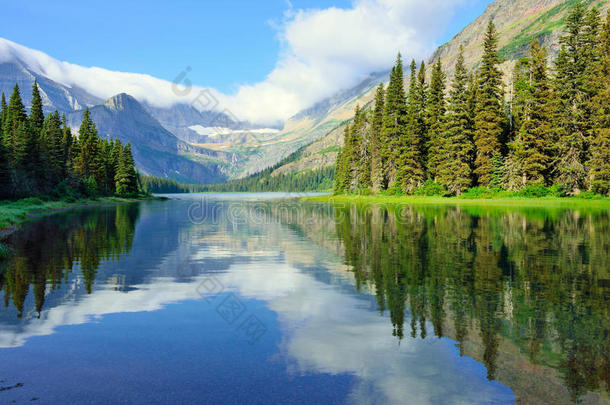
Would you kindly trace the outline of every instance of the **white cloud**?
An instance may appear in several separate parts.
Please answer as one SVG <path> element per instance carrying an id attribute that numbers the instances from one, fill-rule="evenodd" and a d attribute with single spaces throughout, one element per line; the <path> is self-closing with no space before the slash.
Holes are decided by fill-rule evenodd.
<path id="1" fill-rule="evenodd" d="M 425 58 L 434 48 L 440 35 L 461 0 L 432 0 L 425 2 L 413 0 L 360 0 L 348 9 L 331 8 L 322 10 L 310 10 L 290 11 L 280 29 L 280 37 L 284 45 L 284 52 L 276 67 L 262 83 L 241 86 L 235 96 L 230 99 L 231 106 L 251 120 L 285 118 L 340 90 L 356 85 L 370 73 L 389 69 L 399 51 L 407 58 Z"/>
<path id="2" fill-rule="evenodd" d="M 385 70 L 391 66 L 398 51 L 402 52 L 406 59 L 426 57 L 432 50 L 457 6 L 467 0 L 431 0 L 424 2 L 413 0 L 356 0 L 349 9 L 330 8 L 321 10 L 289 10 L 278 28 L 278 34 L 282 44 L 282 53 L 273 71 L 261 83 L 241 85 L 235 95 L 226 95 L 212 89 L 194 87 L 185 95 L 174 89 L 171 82 L 155 78 L 150 75 L 112 71 L 96 67 L 85 67 L 58 61 L 43 53 L 0 39 L 0 61 L 17 56 L 33 70 L 67 86 L 80 87 L 101 98 L 107 98 L 124 91 L 140 100 L 162 107 L 180 103 L 194 104 L 195 108 L 229 110 L 236 119 L 260 123 L 270 123 L 283 120 L 340 90 L 356 85 L 371 72 Z"/>

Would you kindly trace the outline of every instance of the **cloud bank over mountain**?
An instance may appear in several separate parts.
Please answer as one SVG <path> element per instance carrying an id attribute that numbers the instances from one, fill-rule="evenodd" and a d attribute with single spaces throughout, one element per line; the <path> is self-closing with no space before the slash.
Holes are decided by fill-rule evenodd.
<path id="1" fill-rule="evenodd" d="M 431 0 L 425 3 L 415 0 L 359 0 L 354 2 L 351 8 L 343 9 L 336 8 L 305 10 L 288 9 L 282 22 L 276 25 L 282 49 L 278 62 L 265 80 L 259 83 L 241 85 L 235 94 L 223 94 L 215 90 L 191 85 L 187 70 L 176 78 L 177 84 L 144 74 L 112 71 L 98 67 L 85 67 L 57 60 L 43 53 L 0 38 L 0 63 L 18 59 L 33 71 L 67 86 L 81 88 L 95 96 L 105 99 L 122 92 L 128 93 L 137 99 L 158 107 L 168 107 L 177 103 L 190 104 L 201 110 L 216 110 L 228 112 L 236 119 L 261 124 L 283 121 L 303 109 L 341 90 L 352 87 L 365 78 L 369 73 L 387 69 L 393 62 L 399 50 L 406 59 L 426 57 L 434 48 L 438 39 L 459 5 L 469 0 Z"/>

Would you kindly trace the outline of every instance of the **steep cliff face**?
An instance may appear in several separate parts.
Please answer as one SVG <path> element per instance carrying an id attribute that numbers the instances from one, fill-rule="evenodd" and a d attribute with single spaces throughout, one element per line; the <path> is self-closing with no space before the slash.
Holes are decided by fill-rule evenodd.
<path id="1" fill-rule="evenodd" d="M 559 39 L 563 34 L 564 20 L 570 9 L 577 0 L 497 0 L 488 6 L 484 13 L 455 36 L 447 43 L 439 47 L 428 60 L 429 67 L 440 58 L 448 77 L 452 76 L 461 44 L 464 48 L 464 55 L 467 68 L 476 69 L 482 55 L 482 44 L 487 23 L 493 19 L 499 33 L 499 52 L 504 61 L 500 69 L 505 73 L 505 79 L 508 83 L 515 61 L 526 54 L 532 38 L 538 38 L 548 50 L 551 58 L 555 57 L 559 49 Z M 287 127 L 294 126 L 294 132 L 306 134 L 303 139 L 316 139 L 306 150 L 311 150 L 310 154 L 304 153 L 297 160 L 277 169 L 276 173 L 296 172 L 335 164 L 336 153 L 327 155 L 325 160 L 315 156 L 318 151 L 333 145 L 342 145 L 343 126 L 352 116 L 356 103 L 363 107 L 370 106 L 374 97 L 375 85 L 371 82 L 368 87 L 359 86 L 360 91 L 351 98 L 344 100 L 330 108 L 325 115 L 316 114 L 315 119 L 309 118 L 307 112 L 297 115 L 295 119 L 288 122 Z M 610 7 L 610 0 L 585 0 L 586 5 L 598 7 L 603 16 Z M 387 76 L 378 76 L 383 82 L 387 83 Z M 327 124 L 323 135 L 320 123 Z"/>

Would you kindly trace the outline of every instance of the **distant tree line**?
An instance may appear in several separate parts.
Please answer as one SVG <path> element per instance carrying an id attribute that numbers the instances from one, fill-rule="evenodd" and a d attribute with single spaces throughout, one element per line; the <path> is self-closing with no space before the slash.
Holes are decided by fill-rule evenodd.
<path id="1" fill-rule="evenodd" d="M 202 186 L 201 185 L 191 184 L 184 184 L 171 179 L 158 177 L 154 176 L 140 175 L 140 182 L 143 190 L 148 193 L 159 193 L 163 194 L 176 193 L 183 193 L 198 192 L 197 188 Z"/>
<path id="2" fill-rule="evenodd" d="M 207 185 L 203 186 L 202 191 L 229 192 L 291 192 L 324 191 L 331 190 L 333 186 L 334 166 L 327 166 L 316 169 L 310 169 L 299 172 L 271 174 L 272 170 L 268 169 L 262 172 L 261 175 L 256 175 L 245 178 L 232 181 L 226 183 Z"/>
<path id="3" fill-rule="evenodd" d="M 140 176 L 140 181 L 144 192 L 151 193 L 182 193 L 205 192 L 267 192 L 276 191 L 285 192 L 308 191 L 327 191 L 333 188 L 334 166 L 328 166 L 322 168 L 302 171 L 298 173 L 283 173 L 271 176 L 271 170 L 267 169 L 256 175 L 224 183 L 203 185 L 195 184 L 183 184 L 171 179 L 148 176 Z"/>
<path id="4" fill-rule="evenodd" d="M 388 86 L 379 85 L 372 111 L 364 111 L 357 107 L 353 121 L 345 130 L 345 143 L 337 161 L 334 189 L 338 193 L 371 191 L 413 194 L 429 187 L 436 187 L 448 195 L 458 195 L 472 187 L 518 190 L 533 187 L 552 188 L 568 194 L 574 194 L 584 191 L 610 196 L 610 15 L 602 27 L 599 11 L 595 8 L 588 10 L 578 1 L 567 18 L 564 36 L 560 40 L 561 46 L 552 74 L 547 64 L 547 51 L 534 39 L 531 43 L 529 55 L 516 63 L 508 96 L 503 83 L 497 47 L 498 35 L 493 22 L 489 21 L 483 45 L 484 52 L 477 71 L 468 73 L 461 48 L 450 88 L 446 91 L 446 75 L 443 71 L 440 59 L 434 64 L 428 82 L 424 61 L 419 67 L 412 61 L 408 96 L 404 88 L 401 54 L 391 72 Z"/>
<path id="5" fill-rule="evenodd" d="M 1 97 L 0 124 L 0 199 L 22 198 L 31 196 L 48 195 L 58 198 L 69 196 L 73 197 L 107 195 L 130 196 L 138 193 L 138 178 L 134 163 L 130 144 L 123 146 L 118 139 L 103 139 L 98 136 L 96 127 L 90 116 L 89 110 L 85 109 L 78 137 L 74 137 L 64 115 L 60 116 L 57 111 L 44 116 L 42 100 L 37 83 L 34 82 L 32 93 L 32 104 L 28 115 L 22 101 L 17 83 L 7 105 L 4 92 Z"/>
<path id="6" fill-rule="evenodd" d="M 272 175 L 278 168 L 295 161 L 302 156 L 306 146 L 294 152 L 274 165 L 260 172 L 244 178 L 223 183 L 202 185 L 196 184 L 182 184 L 171 179 L 148 176 L 140 176 L 140 181 L 145 192 L 152 193 L 181 193 L 204 192 L 286 192 L 326 191 L 333 189 L 335 166 L 328 166 L 320 168 L 309 169 L 298 172 L 279 173 Z"/>

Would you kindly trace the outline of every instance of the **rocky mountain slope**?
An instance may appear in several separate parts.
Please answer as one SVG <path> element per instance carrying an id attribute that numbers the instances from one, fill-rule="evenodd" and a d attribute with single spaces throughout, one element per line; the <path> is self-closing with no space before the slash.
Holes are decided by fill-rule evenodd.
<path id="1" fill-rule="evenodd" d="M 222 172 L 221 167 L 230 158 L 224 154 L 196 147 L 177 138 L 167 130 L 134 98 L 123 93 L 106 100 L 103 104 L 90 107 L 91 118 L 96 123 L 100 137 L 110 137 L 119 138 L 123 143 L 131 142 L 135 160 L 140 171 L 145 174 L 167 177 L 187 182 L 216 182 L 224 180 L 228 177 Z M 82 111 L 75 111 L 67 114 L 68 123 L 75 130 L 79 127 L 82 119 Z"/>
<path id="2" fill-rule="evenodd" d="M 526 54 L 531 38 L 538 38 L 549 51 L 551 58 L 555 57 L 559 49 L 559 39 L 562 35 L 565 17 L 576 0 L 497 0 L 488 6 L 484 13 L 455 36 L 447 43 L 439 47 L 428 60 L 428 66 L 440 59 L 449 76 L 452 75 L 460 45 L 464 45 L 464 56 L 468 68 L 476 69 L 482 54 L 482 43 L 486 25 L 489 20 L 493 20 L 499 32 L 500 55 L 505 61 L 501 67 L 505 74 L 505 81 L 510 81 L 510 73 L 516 60 Z M 336 153 L 327 155 L 325 160 L 314 156 L 332 145 L 342 145 L 343 124 L 353 116 L 353 109 L 357 103 L 362 107 L 369 106 L 374 97 L 375 83 L 370 83 L 370 87 L 360 86 L 361 90 L 351 98 L 346 99 L 332 106 L 325 115 L 301 113 L 288 122 L 286 132 L 290 133 L 290 126 L 297 133 L 306 134 L 304 138 L 317 140 L 305 149 L 312 153 L 305 153 L 295 161 L 276 169 L 276 172 L 297 172 L 307 169 L 314 169 L 335 163 Z M 585 0 L 586 5 L 598 7 L 603 16 L 610 7 L 610 0 Z M 379 77 L 386 84 L 388 75 Z M 320 132 L 327 132 L 320 139 Z"/>
<path id="3" fill-rule="evenodd" d="M 0 92 L 4 92 L 7 102 L 16 83 L 20 87 L 23 102 L 28 107 L 31 103 L 31 91 L 34 80 L 38 82 L 45 112 L 48 113 L 57 110 L 61 113 L 65 113 L 80 109 L 97 104 L 103 101 L 82 89 L 76 88 L 71 88 L 55 82 L 29 69 L 25 63 L 18 59 L 14 58 L 0 63 Z"/>
<path id="4" fill-rule="evenodd" d="M 543 46 L 547 48 L 551 57 L 555 57 L 559 50 L 559 39 L 563 33 L 564 19 L 573 5 L 579 0 L 498 0 L 488 6 L 485 12 L 448 42 L 437 49 L 431 57 L 430 62 L 434 62 L 440 58 L 448 73 L 452 75 L 460 45 L 464 45 L 464 54 L 466 65 L 471 68 L 476 68 L 482 55 L 482 43 L 486 26 L 489 20 L 493 20 L 497 27 L 499 34 L 499 53 L 501 58 L 505 60 L 504 71 L 509 72 L 515 60 L 526 55 L 532 38 L 537 38 Z M 588 7 L 598 7 L 603 16 L 610 6 L 609 0 L 583 0 Z"/>
<path id="5" fill-rule="evenodd" d="M 332 131 L 351 118 L 356 104 L 364 105 L 370 102 L 374 94 L 372 90 L 381 82 L 388 80 L 389 76 L 388 72 L 381 72 L 370 75 L 358 85 L 353 88 L 342 91 L 333 96 L 319 102 L 311 107 L 300 112 L 285 122 L 282 131 L 266 132 L 259 130 L 245 130 L 248 136 L 244 136 L 240 139 L 234 138 L 223 139 L 219 142 L 199 144 L 209 149 L 231 153 L 243 157 L 245 163 L 241 166 L 234 168 L 234 177 L 242 177 L 259 172 L 274 165 L 304 146 L 308 145 Z"/>

